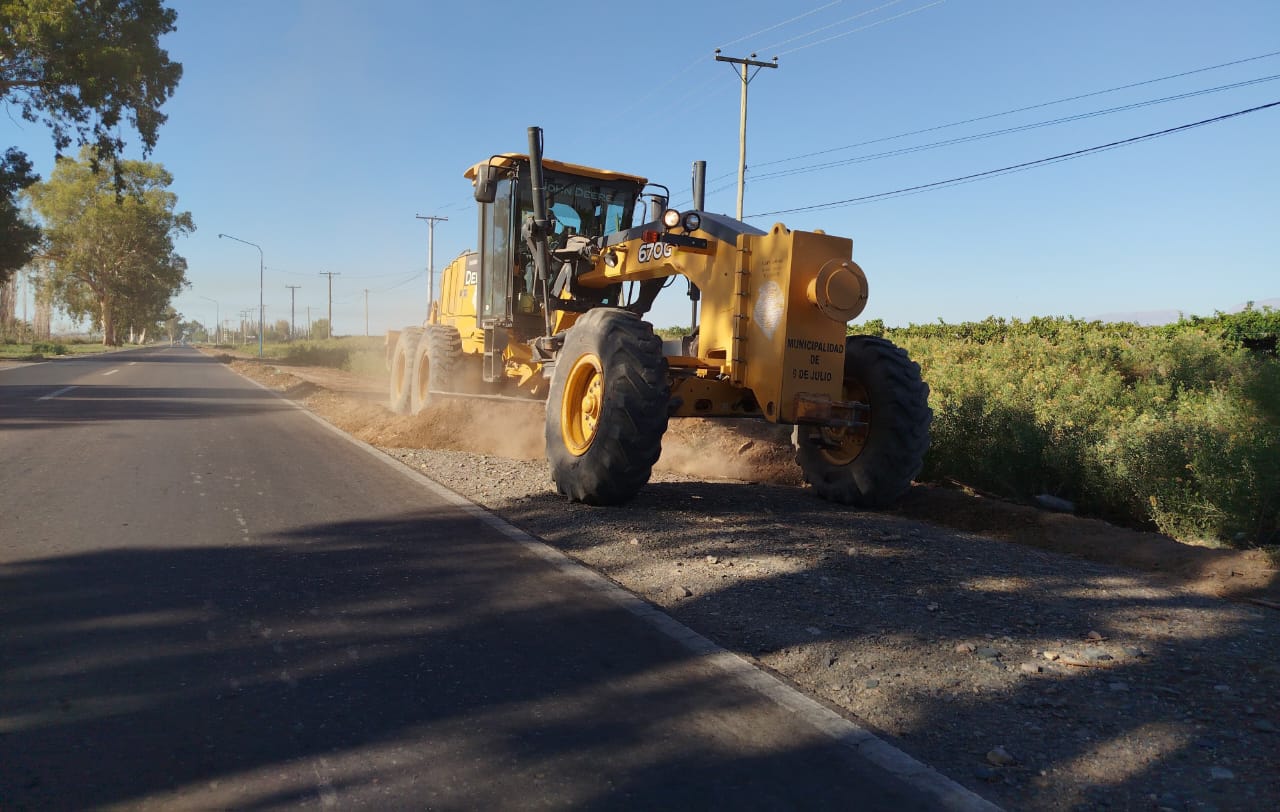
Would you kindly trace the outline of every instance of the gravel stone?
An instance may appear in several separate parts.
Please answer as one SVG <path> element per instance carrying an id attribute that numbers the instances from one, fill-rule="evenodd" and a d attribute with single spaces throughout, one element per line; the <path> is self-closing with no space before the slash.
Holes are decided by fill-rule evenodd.
<path id="1" fill-rule="evenodd" d="M 997 766 L 1007 766 L 1015 763 L 1016 759 L 1001 745 L 990 750 L 986 755 L 986 760 L 991 764 Z"/>

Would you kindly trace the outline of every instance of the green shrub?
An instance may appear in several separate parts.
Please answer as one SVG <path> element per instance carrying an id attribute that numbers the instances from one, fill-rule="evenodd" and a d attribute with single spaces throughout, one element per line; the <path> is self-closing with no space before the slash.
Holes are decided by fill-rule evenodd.
<path id="1" fill-rule="evenodd" d="M 59 343 L 49 342 L 34 342 L 32 345 L 32 353 L 34 354 L 59 356 L 67 354 L 69 351 L 65 345 Z"/>
<path id="2" fill-rule="evenodd" d="M 364 374 L 375 371 L 382 372 L 385 368 L 382 337 L 361 337 L 338 338 L 316 341 L 303 341 L 271 345 L 263 349 L 265 355 L 286 364 L 327 367 L 357 372 Z"/>
<path id="3" fill-rule="evenodd" d="M 1233 337 L 1216 322 L 1186 320 L 1170 329 L 1063 319 L 989 320 L 974 323 L 924 325 L 895 329 L 876 322 L 852 327 L 852 332 L 882 333 L 903 347 L 921 365 L 934 411 L 933 442 L 925 464 L 925 479 L 957 481 L 1021 500 L 1048 492 L 1073 500 L 1086 512 L 1135 525 L 1155 527 L 1178 538 L 1262 544 L 1277 541 L 1280 506 L 1280 362 Z"/>

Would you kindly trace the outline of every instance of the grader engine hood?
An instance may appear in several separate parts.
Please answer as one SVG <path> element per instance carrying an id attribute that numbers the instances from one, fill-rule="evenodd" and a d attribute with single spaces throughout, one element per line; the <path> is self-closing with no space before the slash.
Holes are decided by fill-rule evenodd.
<path id="1" fill-rule="evenodd" d="M 725 345 L 730 379 L 753 390 L 765 418 L 779 423 L 829 422 L 834 416 L 829 404 L 843 401 L 844 359 L 846 323 L 861 313 L 868 297 L 865 274 L 852 260 L 852 240 L 818 233 L 790 231 L 778 223 L 767 234 L 740 236 L 741 264 L 735 275 L 732 297 L 718 300 L 738 302 L 734 313 L 704 313 L 702 339 L 710 346 Z"/>
<path id="2" fill-rule="evenodd" d="M 793 231 L 778 223 L 765 233 L 728 218 L 702 213 L 701 227 L 691 235 L 680 229 L 658 232 L 654 223 L 607 238 L 595 269 L 578 277 L 580 283 L 595 287 L 626 281 L 642 281 L 682 274 L 700 289 L 702 302 L 697 355 L 704 364 L 715 366 L 731 385 L 750 389 L 767 420 L 786 423 L 807 422 L 838 425 L 848 414 L 830 406 L 843 400 L 845 327 L 864 310 L 868 290 L 865 275 L 852 258 L 852 240 L 816 232 Z"/>

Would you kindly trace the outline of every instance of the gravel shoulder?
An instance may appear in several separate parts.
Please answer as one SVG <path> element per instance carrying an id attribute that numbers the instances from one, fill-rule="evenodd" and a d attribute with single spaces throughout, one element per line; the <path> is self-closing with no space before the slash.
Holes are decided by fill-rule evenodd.
<path id="1" fill-rule="evenodd" d="M 233 366 L 591 567 L 728 649 L 769 669 L 913 755 L 1009 809 L 1259 809 L 1280 806 L 1280 612 L 1267 608 L 1280 588 L 1276 571 L 1259 555 L 1185 547 L 1168 539 L 946 490 L 918 487 L 901 510 L 871 514 L 820 502 L 799 486 L 788 451 L 774 427 L 673 421 L 659 469 L 634 503 L 605 510 L 567 503 L 553 491 L 541 454 L 541 407 L 537 404 L 447 404 L 417 418 L 397 417 L 381 407 L 385 384 L 329 370 L 276 367 L 242 359 Z"/>

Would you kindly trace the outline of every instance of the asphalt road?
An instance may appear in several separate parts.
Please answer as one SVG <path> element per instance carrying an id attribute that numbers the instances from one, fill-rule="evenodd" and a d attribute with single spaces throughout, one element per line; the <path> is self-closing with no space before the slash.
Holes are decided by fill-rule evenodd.
<path id="1" fill-rule="evenodd" d="M 0 369 L 0 809 L 141 808 L 525 808 L 938 809 L 940 799 L 865 761 L 794 709 L 728 676 L 715 663 L 474 515 L 320 425 L 307 414 L 192 349 L 165 347 Z"/>

